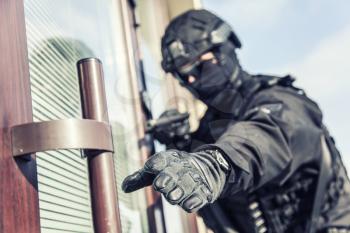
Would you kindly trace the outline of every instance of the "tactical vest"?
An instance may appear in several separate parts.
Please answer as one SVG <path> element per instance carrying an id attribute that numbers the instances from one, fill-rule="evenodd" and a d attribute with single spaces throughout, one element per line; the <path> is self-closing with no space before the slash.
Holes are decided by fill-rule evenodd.
<path id="1" fill-rule="evenodd" d="M 323 127 L 324 135 L 331 158 L 332 163 L 321 169 L 322 164 L 314 168 L 307 166 L 298 170 L 286 183 L 281 186 L 269 186 L 258 190 L 249 196 L 249 209 L 256 233 L 262 233 L 266 232 L 273 233 L 288 233 L 315 232 L 319 219 L 335 206 L 343 189 L 344 180 L 334 171 L 338 171 L 343 166 L 341 160 L 340 155 L 335 146 L 333 138 L 329 134 L 327 128 Z M 292 88 L 301 95 L 305 95 L 303 90 L 297 88 L 292 85 L 294 79 L 289 76 L 279 78 L 268 76 L 260 76 L 262 84 L 259 90 L 276 85 Z M 320 172 L 328 172 L 332 175 L 321 178 Z M 323 202 L 319 206 L 315 206 L 315 198 L 319 198 L 318 202 Z M 325 186 L 322 190 L 318 189 L 321 184 Z M 318 208 L 316 216 L 313 212 Z M 336 232 L 337 228 L 331 229 Z M 323 159 L 319 160 L 324 163 Z M 316 194 L 317 191 L 322 193 Z M 322 179 L 322 181 L 317 180 Z"/>

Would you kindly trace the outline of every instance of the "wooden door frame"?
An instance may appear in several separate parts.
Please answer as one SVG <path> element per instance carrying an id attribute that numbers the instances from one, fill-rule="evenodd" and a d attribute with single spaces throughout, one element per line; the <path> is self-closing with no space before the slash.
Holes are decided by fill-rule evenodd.
<path id="1" fill-rule="evenodd" d="M 23 0 L 0 0 L 0 108 L 0 232 L 13 233 L 23 232 L 30 233 L 40 233 L 40 227 L 37 172 L 35 156 L 34 154 L 29 162 L 22 159 L 15 159 L 12 157 L 11 140 L 11 127 L 18 124 L 28 123 L 33 121 L 30 85 L 26 35 L 25 24 L 24 5 Z"/>

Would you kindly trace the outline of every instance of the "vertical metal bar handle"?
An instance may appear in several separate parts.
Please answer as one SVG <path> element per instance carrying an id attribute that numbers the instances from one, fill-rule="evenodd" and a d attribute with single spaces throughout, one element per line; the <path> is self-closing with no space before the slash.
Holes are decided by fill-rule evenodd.
<path id="1" fill-rule="evenodd" d="M 88 165 L 90 180 L 91 198 L 93 215 L 94 227 L 96 233 L 121 233 L 121 226 L 117 201 L 117 191 L 114 173 L 113 156 L 111 152 L 85 151 L 88 161 Z M 96 58 L 87 58 L 78 61 L 77 66 L 80 86 L 81 100 L 83 114 L 83 118 L 96 120 L 108 123 L 107 105 L 106 100 L 102 64 L 100 60 Z"/>

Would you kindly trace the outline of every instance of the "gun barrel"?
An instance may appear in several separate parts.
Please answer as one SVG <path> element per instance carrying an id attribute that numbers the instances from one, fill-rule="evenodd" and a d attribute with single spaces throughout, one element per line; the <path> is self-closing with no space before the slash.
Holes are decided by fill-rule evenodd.
<path id="1" fill-rule="evenodd" d="M 164 126 L 170 124 L 179 122 L 183 121 L 189 117 L 189 113 L 183 113 L 176 115 L 167 117 L 163 117 L 159 119 L 155 120 L 151 120 L 147 122 L 146 131 L 146 132 L 150 132 L 154 130 L 155 128 Z"/>

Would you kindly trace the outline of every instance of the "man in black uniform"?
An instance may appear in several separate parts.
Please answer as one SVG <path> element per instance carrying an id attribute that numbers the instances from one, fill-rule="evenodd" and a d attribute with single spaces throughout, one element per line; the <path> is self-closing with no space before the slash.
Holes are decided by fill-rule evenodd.
<path id="1" fill-rule="evenodd" d="M 350 232 L 350 186 L 347 174 L 333 140 L 322 122 L 322 114 L 316 103 L 309 99 L 302 90 L 292 86 L 294 80 L 291 76 L 279 77 L 260 75 L 250 75 L 241 69 L 234 49 L 241 48 L 241 43 L 228 24 L 213 14 L 205 10 L 191 10 L 174 19 L 169 25 L 162 40 L 163 67 L 166 72 L 171 72 L 182 84 L 209 107 L 197 131 L 189 135 L 188 122 L 172 124 L 155 130 L 154 137 L 172 149 L 154 155 L 146 162 L 143 168 L 126 178 L 122 184 L 124 192 L 131 192 L 152 184 L 155 190 L 161 192 L 170 203 L 179 205 L 188 212 L 197 211 L 203 217 L 206 224 L 216 232 L 263 232 L 283 233 L 322 232 L 337 233 Z M 177 111 L 167 111 L 160 118 L 176 115 Z"/>

